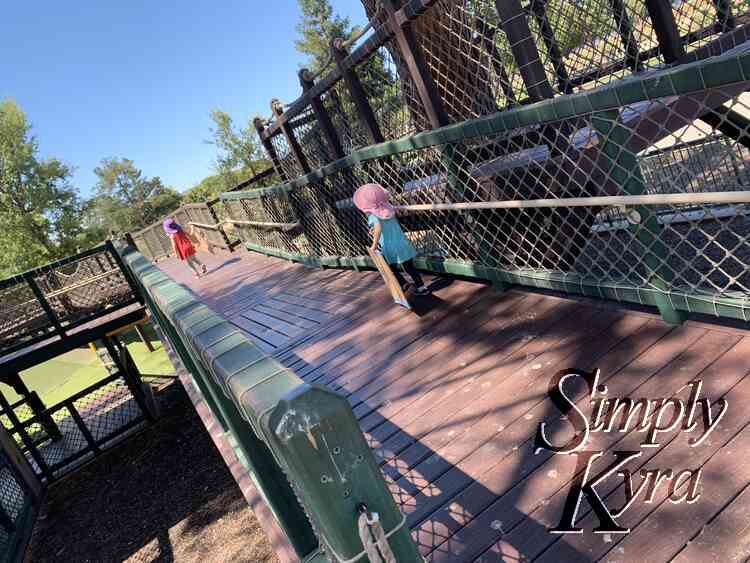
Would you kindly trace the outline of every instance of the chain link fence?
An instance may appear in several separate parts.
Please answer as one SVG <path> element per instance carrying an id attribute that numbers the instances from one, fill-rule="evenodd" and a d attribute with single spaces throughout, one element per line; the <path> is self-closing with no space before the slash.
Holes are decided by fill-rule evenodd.
<path id="1" fill-rule="evenodd" d="M 352 206 L 351 198 L 358 185 L 377 181 L 390 189 L 392 202 L 400 207 L 399 220 L 420 254 L 422 267 L 480 272 L 481 276 L 654 305 L 665 311 L 698 311 L 747 318 L 750 292 L 750 242 L 746 217 L 750 104 L 745 69 L 749 59 L 743 44 L 720 57 L 663 70 L 645 71 L 639 77 L 557 98 L 543 106 L 523 106 L 384 145 L 368 147 L 308 175 L 270 189 L 223 195 L 231 219 L 252 221 L 236 231 L 249 248 L 304 261 L 341 264 L 364 259 L 369 238 L 366 217 Z M 298 231 L 286 232 L 281 225 L 299 223 Z"/>
<path id="2" fill-rule="evenodd" d="M 119 265 L 119 260 L 110 243 L 106 244 L 40 268 L 0 281 L 0 354 L 5 354 L 55 335 L 64 335 L 69 330 L 135 302 L 138 298 L 128 278 Z"/>

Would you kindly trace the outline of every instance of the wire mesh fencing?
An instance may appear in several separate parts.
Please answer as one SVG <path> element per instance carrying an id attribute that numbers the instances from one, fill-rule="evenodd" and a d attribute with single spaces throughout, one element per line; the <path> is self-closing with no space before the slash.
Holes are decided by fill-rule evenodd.
<path id="1" fill-rule="evenodd" d="M 137 297 L 111 246 L 107 244 L 34 270 L 0 281 L 0 353 L 4 354 L 54 335 L 63 335 L 71 329 L 135 302 Z"/>
<path id="2" fill-rule="evenodd" d="M 24 525 L 24 516 L 30 509 L 32 498 L 31 494 L 23 480 L 19 478 L 5 450 L 0 450 L 0 558 L 10 561 L 17 553 L 18 546 L 15 540 Z"/>
<path id="3" fill-rule="evenodd" d="M 267 224 L 264 231 L 249 224 L 239 231 L 242 239 L 271 253 L 315 260 L 352 259 L 364 256 L 369 239 L 366 216 L 354 208 L 351 198 L 358 185 L 376 181 L 389 188 L 392 202 L 400 208 L 399 220 L 427 266 L 441 262 L 469 266 L 506 280 L 661 306 L 663 310 L 708 312 L 746 318 L 750 302 L 750 242 L 746 219 L 750 101 L 744 69 L 749 60 L 744 51 L 686 66 L 648 73 L 647 79 L 622 81 L 556 100 L 542 110 L 533 105 L 498 114 L 493 120 L 478 119 L 385 146 L 367 148 L 303 178 L 257 193 L 225 194 L 225 203 L 233 219 L 241 220 L 251 204 L 254 221 Z M 272 230 L 281 223 L 300 222 L 301 230 L 295 238 Z"/>
<path id="4" fill-rule="evenodd" d="M 220 200 L 217 199 L 202 203 L 193 203 L 183 204 L 169 215 L 189 233 L 194 238 L 200 238 L 212 249 L 231 250 L 237 241 L 230 233 L 225 230 L 219 218 L 224 216 L 223 205 Z M 171 256 L 173 252 L 171 240 L 164 230 L 163 219 L 131 235 L 137 245 L 149 259 L 156 261 Z"/>

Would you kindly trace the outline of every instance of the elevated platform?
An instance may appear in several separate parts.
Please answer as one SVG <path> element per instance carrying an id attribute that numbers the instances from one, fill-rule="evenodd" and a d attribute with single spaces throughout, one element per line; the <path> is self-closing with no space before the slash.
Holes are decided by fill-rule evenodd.
<path id="1" fill-rule="evenodd" d="M 202 299 L 308 382 L 326 385 L 347 395 L 423 555 L 430 561 L 673 561 L 744 561 L 750 552 L 746 513 L 750 507 L 750 467 L 743 460 L 750 443 L 750 413 L 743 405 L 750 397 L 749 332 L 736 328 L 690 321 L 678 327 L 668 325 L 655 315 L 596 302 L 512 290 L 500 295 L 488 286 L 461 281 L 433 280 L 435 295 L 421 303 L 416 314 L 392 305 L 376 273 L 315 270 L 273 258 L 244 254 L 205 257 L 210 275 L 196 281 L 186 266 L 171 259 L 158 264 L 170 276 L 193 289 Z M 702 469 L 697 502 L 676 504 L 669 500 L 669 480 L 656 487 L 651 503 L 644 502 L 644 491 L 617 520 L 630 534 L 593 534 L 597 522 L 584 498 L 575 523 L 586 531 L 582 534 L 561 536 L 548 531 L 560 522 L 576 471 L 577 456 L 534 452 L 534 436 L 542 420 L 552 441 L 563 444 L 574 435 L 548 396 L 553 374 L 564 368 L 599 369 L 610 398 L 661 399 L 675 396 L 688 403 L 692 381 L 703 381 L 699 397 L 710 399 L 715 418 L 721 397 L 728 402 L 727 413 L 701 446 L 690 447 L 688 440 L 700 434 L 674 430 L 659 434 L 658 447 L 641 448 L 645 432 L 592 432 L 585 449 L 605 452 L 593 471 L 599 471 L 614 461 L 614 451 L 643 451 L 625 467 L 632 473 L 634 489 L 641 481 L 637 470 Z M 613 474 L 596 488 L 613 513 L 625 504 L 623 478 Z M 587 417 L 591 409 L 584 386 L 570 391 Z"/>

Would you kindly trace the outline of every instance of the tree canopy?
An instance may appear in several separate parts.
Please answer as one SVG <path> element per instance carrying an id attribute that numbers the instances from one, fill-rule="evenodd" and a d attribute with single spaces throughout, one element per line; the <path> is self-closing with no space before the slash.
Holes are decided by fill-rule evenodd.
<path id="1" fill-rule="evenodd" d="M 0 278 L 27 270 L 75 252 L 77 247 L 86 242 L 86 235 L 80 221 L 83 205 L 70 181 L 72 170 L 69 166 L 55 158 L 40 159 L 37 139 L 31 133 L 32 127 L 23 111 L 14 101 L 8 99 L 0 101 L 0 224 Z"/>
<path id="2" fill-rule="evenodd" d="M 140 229 L 155 222 L 178 207 L 181 202 L 181 195 L 173 188 L 164 186 L 159 177 L 148 178 L 135 165 L 132 160 L 125 158 L 105 158 L 94 171 L 99 179 L 95 189 L 95 195 L 90 205 L 89 226 L 109 232 L 113 230 L 118 233 Z"/>
<path id="3" fill-rule="evenodd" d="M 297 0 L 303 17 L 296 27 L 299 37 L 295 42 L 295 49 L 308 57 L 305 66 L 312 71 L 315 72 L 322 68 L 329 59 L 331 41 L 335 38 L 341 38 L 345 39 L 351 36 L 352 30 L 349 18 L 341 16 L 334 12 L 329 0 Z"/>
<path id="4" fill-rule="evenodd" d="M 214 125 L 209 129 L 210 137 L 206 142 L 215 146 L 218 151 L 215 161 L 215 168 L 224 185 L 223 191 L 229 190 L 241 181 L 258 173 L 267 168 L 270 164 L 265 158 L 259 139 L 251 118 L 247 122 L 244 127 L 236 127 L 230 115 L 221 109 L 213 109 L 210 115 Z M 210 176 L 202 181 L 214 184 Z"/>

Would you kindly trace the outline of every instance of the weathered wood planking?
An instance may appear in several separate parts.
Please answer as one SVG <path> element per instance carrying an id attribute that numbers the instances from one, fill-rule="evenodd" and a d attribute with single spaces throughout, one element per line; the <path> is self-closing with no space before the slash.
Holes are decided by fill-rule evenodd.
<path id="1" fill-rule="evenodd" d="M 422 316 L 394 307 L 377 273 L 311 269 L 277 259 L 242 253 L 234 256 L 206 256 L 212 275 L 193 281 L 188 270 L 169 260 L 159 265 L 198 293 L 308 382 L 328 385 L 346 396 L 377 456 L 395 498 L 405 513 L 421 551 L 430 561 L 451 562 L 523 560 L 560 561 L 705 561 L 739 561 L 748 558 L 749 464 L 742 464 L 747 451 L 750 412 L 737 406 L 718 428 L 708 447 L 685 452 L 686 435 L 669 435 L 661 447 L 646 452 L 636 467 L 705 467 L 704 497 L 689 510 L 665 500 L 666 487 L 653 503 L 634 507 L 622 520 L 633 529 L 630 535 L 604 538 L 590 533 L 561 537 L 548 532 L 559 520 L 576 467 L 576 457 L 534 453 L 533 436 L 541 420 L 561 439 L 573 435 L 546 395 L 551 376 L 562 367 L 599 368 L 612 397 L 657 398 L 673 395 L 687 398 L 687 383 L 696 378 L 704 380 L 704 395 L 714 402 L 724 396 L 734 405 L 745 404 L 750 396 L 750 339 L 745 331 L 693 321 L 673 328 L 651 314 L 620 309 L 613 305 L 512 290 L 500 296 L 485 285 L 456 281 L 436 291 L 434 304 Z M 589 448 L 610 451 L 639 448 L 642 432 L 592 434 Z M 614 480 L 599 488 L 616 505 L 622 502 L 622 480 Z M 596 520 L 584 502 L 578 524 L 591 527 Z M 589 396 L 579 389 L 574 397 L 582 409 L 588 405 Z"/>

